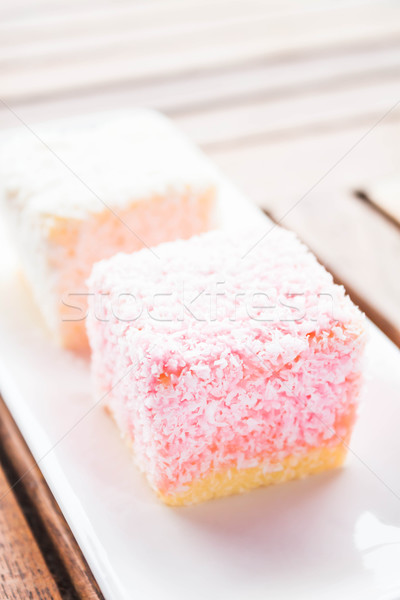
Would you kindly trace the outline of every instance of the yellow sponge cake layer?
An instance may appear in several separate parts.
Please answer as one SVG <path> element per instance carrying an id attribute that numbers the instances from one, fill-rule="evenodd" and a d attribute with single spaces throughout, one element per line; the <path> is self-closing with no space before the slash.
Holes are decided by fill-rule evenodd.
<path id="1" fill-rule="evenodd" d="M 274 465 L 274 470 L 268 470 L 265 464 L 245 469 L 239 469 L 234 467 L 222 472 L 215 471 L 189 485 L 185 491 L 174 494 L 163 495 L 159 493 L 160 500 L 171 506 L 180 506 L 197 503 L 214 498 L 245 492 L 254 488 L 301 478 L 341 466 L 346 456 L 346 447 L 342 444 L 336 446 L 312 449 L 307 454 L 300 456 L 289 456 L 280 463 Z"/>

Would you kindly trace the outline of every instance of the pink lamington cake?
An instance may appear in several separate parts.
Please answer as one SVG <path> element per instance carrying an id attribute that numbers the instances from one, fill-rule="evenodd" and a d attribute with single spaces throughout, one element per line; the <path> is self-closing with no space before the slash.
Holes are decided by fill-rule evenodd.
<path id="1" fill-rule="evenodd" d="M 265 236 L 265 229 L 233 232 L 214 231 L 183 241 L 169 242 L 156 247 L 157 258 L 147 251 L 119 255 L 95 265 L 89 283 L 91 294 L 88 333 L 93 355 L 92 369 L 97 399 L 102 395 L 123 436 L 132 447 L 137 464 L 161 499 L 169 505 L 182 505 L 239 492 L 262 485 L 289 480 L 338 466 L 343 462 L 354 422 L 361 381 L 361 361 L 365 340 L 364 316 L 294 234 L 277 227 Z"/>

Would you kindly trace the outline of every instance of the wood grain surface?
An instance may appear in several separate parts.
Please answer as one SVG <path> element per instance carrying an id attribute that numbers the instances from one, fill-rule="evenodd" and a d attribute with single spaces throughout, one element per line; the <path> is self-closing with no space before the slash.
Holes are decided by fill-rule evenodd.
<path id="1" fill-rule="evenodd" d="M 2 468 L 0 468 L 0 595 L 2 599 L 19 599 L 24 600 L 28 598 L 44 600 L 60 600 L 61 596 L 30 529 L 10 487 Z"/>
<path id="2" fill-rule="evenodd" d="M 71 585 L 78 596 L 88 600 L 102 599 L 102 596 L 95 580 L 60 510 L 39 469 L 8 410 L 2 398 L 0 396 L 0 438 L 3 451 L 14 467 L 15 489 L 22 486 L 34 509 L 40 521 L 42 532 L 38 534 L 43 536 L 43 532 L 48 536 L 52 551 L 57 553 L 65 568 Z"/>
<path id="3" fill-rule="evenodd" d="M 278 223 L 297 232 L 367 313 L 400 347 L 400 183 L 400 94 L 400 3 L 386 0 L 334 2 L 330 0 L 102 0 L 15 0 L 0 3 L 0 128 L 21 127 L 50 119 L 109 109 L 148 106 L 165 112 L 211 157 L 231 180 Z M 25 495 L 12 492 L 3 498 L 0 514 L 0 551 L 1 597 L 9 598 L 100 598 L 100 593 L 68 527 L 6 408 L 0 403 L 0 446 L 9 478 L 25 475 L 18 487 Z M 0 489 L 6 490 L 4 472 L 0 472 Z M 25 521 L 18 501 L 30 517 Z"/>

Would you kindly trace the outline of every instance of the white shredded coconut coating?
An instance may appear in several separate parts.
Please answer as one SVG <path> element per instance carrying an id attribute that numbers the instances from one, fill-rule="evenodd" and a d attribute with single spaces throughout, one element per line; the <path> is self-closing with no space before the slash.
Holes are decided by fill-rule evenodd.
<path id="1" fill-rule="evenodd" d="M 1 194 L 5 200 L 22 210 L 28 208 L 31 212 L 81 219 L 89 214 L 104 211 L 104 203 L 115 209 L 125 206 L 134 199 L 146 199 L 151 195 L 161 195 L 183 193 L 189 185 L 192 191 L 200 193 L 210 187 L 210 169 L 202 156 L 175 127 L 170 121 L 158 113 L 145 109 L 118 113 L 104 113 L 104 118 L 98 118 L 94 121 L 78 121 L 74 126 L 67 121 L 63 123 L 32 126 L 34 133 L 23 129 L 0 147 L 0 168 Z"/>

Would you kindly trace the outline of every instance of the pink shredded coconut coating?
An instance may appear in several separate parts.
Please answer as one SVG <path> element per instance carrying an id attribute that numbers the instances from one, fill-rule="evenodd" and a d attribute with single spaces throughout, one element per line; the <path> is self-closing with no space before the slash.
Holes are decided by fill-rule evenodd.
<path id="1" fill-rule="evenodd" d="M 243 468 L 264 464 L 272 470 L 285 456 L 304 453 L 311 448 L 336 445 L 351 430 L 361 379 L 361 357 L 365 339 L 364 317 L 326 271 L 294 234 L 277 227 L 265 236 L 265 230 L 252 229 L 245 232 L 211 232 L 188 240 L 162 244 L 154 248 L 158 258 L 146 249 L 131 255 L 120 254 L 95 266 L 89 281 L 91 296 L 87 330 L 92 349 L 93 380 L 98 394 L 108 393 L 106 401 L 122 432 L 133 444 L 135 459 L 154 487 L 164 493 L 177 492 L 212 469 Z"/>

